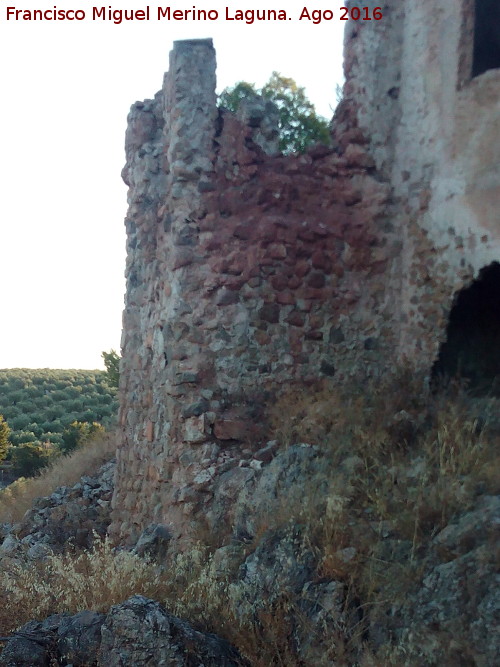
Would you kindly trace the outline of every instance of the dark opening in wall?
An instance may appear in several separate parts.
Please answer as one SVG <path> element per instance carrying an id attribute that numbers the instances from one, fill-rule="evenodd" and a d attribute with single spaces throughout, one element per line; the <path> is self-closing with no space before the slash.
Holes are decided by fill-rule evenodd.
<path id="1" fill-rule="evenodd" d="M 478 278 L 469 287 L 464 289 L 457 294 L 450 314 L 446 340 L 442 345 L 432 371 L 433 380 L 437 381 L 444 376 L 453 377 L 458 376 L 467 380 L 469 388 L 476 394 L 490 393 L 500 396 L 500 264 L 495 262 L 480 271 Z"/>
<path id="2" fill-rule="evenodd" d="M 475 0 L 474 44 L 473 59 L 472 76 L 475 77 L 490 69 L 500 68 L 500 0 Z"/>

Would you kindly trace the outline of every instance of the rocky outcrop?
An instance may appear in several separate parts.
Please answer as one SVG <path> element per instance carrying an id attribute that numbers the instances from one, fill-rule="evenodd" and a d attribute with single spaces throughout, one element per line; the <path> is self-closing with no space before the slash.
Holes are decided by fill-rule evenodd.
<path id="1" fill-rule="evenodd" d="M 0 558 L 10 558 L 25 557 L 32 560 L 43 558 L 51 553 L 59 553 L 70 544 L 78 548 L 89 548 L 92 544 L 94 536 L 104 537 L 110 523 L 111 501 L 114 483 L 115 461 L 113 460 L 102 466 L 95 476 L 84 476 L 72 487 L 59 487 L 49 496 L 36 499 L 31 510 L 27 511 L 22 520 L 15 524 L 7 524 L 3 526 L 4 539 L 0 547 Z"/>
<path id="2" fill-rule="evenodd" d="M 495 667 L 500 651 L 500 591 L 497 564 L 500 520 L 500 496 L 481 496 L 471 510 L 458 516 L 433 538 L 428 546 L 412 557 L 412 543 L 385 532 L 369 554 L 360 557 L 373 563 L 374 570 L 385 562 L 389 574 L 381 574 L 369 602 L 356 596 L 360 582 L 354 583 L 360 556 L 360 541 L 353 539 L 337 552 L 337 579 L 322 575 L 314 546 L 305 539 L 299 523 L 268 530 L 245 558 L 235 542 L 216 551 L 212 566 L 231 577 L 233 594 L 240 592 L 239 612 L 249 614 L 260 609 L 282 611 L 282 623 L 288 633 L 288 645 L 298 664 L 326 667 L 335 664 L 397 665 L 403 667 L 425 667 L 429 665 L 459 665 L 474 667 Z M 357 532 L 361 535 L 371 530 L 360 521 Z M 369 579 L 363 585 L 369 588 Z"/>
<path id="3" fill-rule="evenodd" d="M 114 667 L 151 664 L 168 667 L 199 667 L 243 667 L 247 664 L 233 647 L 217 636 L 197 631 L 188 623 L 170 614 L 158 603 L 137 594 L 125 602 L 112 607 L 107 615 L 93 612 L 82 612 L 73 616 L 63 615 L 52 616 L 42 622 L 31 622 L 19 629 L 7 643 L 0 657 L 0 665 L 7 667 L 47 667 L 57 660 L 57 664 L 78 667 Z"/>
<path id="4" fill-rule="evenodd" d="M 352 454 L 333 467 L 327 452 L 304 443 L 281 449 L 274 440 L 257 452 L 251 452 L 212 481 L 213 496 L 207 493 L 206 534 L 225 544 L 214 551 L 199 582 L 191 580 L 201 597 L 216 598 L 225 629 L 240 627 L 232 642 L 257 632 L 258 644 L 271 665 L 272 655 L 287 656 L 287 664 L 326 667 L 337 664 L 382 664 L 410 667 L 457 664 L 474 667 L 494 667 L 500 646 L 499 626 L 500 604 L 496 558 L 500 520 L 500 496 L 482 494 L 480 484 L 473 504 L 453 515 L 447 524 L 417 549 L 398 527 L 397 516 L 390 521 L 374 520 L 373 507 L 362 510 L 348 500 L 354 491 L 353 480 L 363 467 L 362 459 Z M 193 655 L 206 665 L 241 665 L 245 663 L 226 642 L 168 614 L 157 602 L 137 596 L 101 615 L 87 610 L 74 615 L 54 615 L 42 622 L 30 622 L 14 633 L 3 653 L 0 665 L 48 665 L 55 657 L 63 665 L 99 665 L 144 664 L 150 655 L 158 665 L 197 664 Z M 175 554 L 177 545 L 166 525 L 151 524 L 135 545 L 135 553 L 158 560 L 166 577 L 178 577 Z M 422 459 L 410 459 L 406 468 L 382 467 L 381 477 L 395 476 L 402 485 L 412 485 L 425 469 Z M 330 526 L 322 520 L 334 509 L 332 502 L 345 507 Z M 191 603 L 197 610 L 205 603 L 192 599 Z M 104 467 L 104 477 L 110 473 L 110 465 Z"/>
<path id="5" fill-rule="evenodd" d="M 431 542 L 420 585 L 404 602 L 394 601 L 389 622 L 385 618 L 381 627 L 381 619 L 374 613 L 369 632 L 377 644 L 382 637 L 388 642 L 390 634 L 396 637 L 400 648 L 405 650 L 407 665 L 476 665 L 480 667 L 493 667 L 497 662 L 500 651 L 500 578 L 498 572 L 498 548 L 500 536 L 500 496 L 484 496 L 479 498 L 474 508 L 446 526 Z"/>

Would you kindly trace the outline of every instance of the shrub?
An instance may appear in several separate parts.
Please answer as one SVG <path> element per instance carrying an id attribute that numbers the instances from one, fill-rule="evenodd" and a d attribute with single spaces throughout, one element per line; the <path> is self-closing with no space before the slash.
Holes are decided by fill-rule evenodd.
<path id="1" fill-rule="evenodd" d="M 17 625 L 35 616 L 64 610 L 75 611 L 89 607 L 103 610 L 137 591 L 165 603 L 169 610 L 212 632 L 216 632 L 235 644 L 254 667 L 277 665 L 297 667 L 306 663 L 296 653 L 296 638 L 314 632 L 322 642 L 324 661 L 310 664 L 402 665 L 400 646 L 387 645 L 365 648 L 367 622 L 383 627 L 400 602 L 421 584 L 429 545 L 435 534 L 457 514 L 472 506 L 478 493 L 498 493 L 498 400 L 473 402 L 461 389 L 437 396 L 429 393 L 420 380 L 403 375 L 362 385 L 298 389 L 281 398 L 269 412 L 276 436 L 291 443 L 305 441 L 317 445 L 321 458 L 316 477 L 309 479 L 300 495 L 285 487 L 250 540 L 236 546 L 234 573 L 239 571 L 245 557 L 261 543 L 265 535 L 288 525 L 304 549 L 312 551 L 316 565 L 315 581 L 334 580 L 345 586 L 346 598 L 342 612 L 350 627 L 308 627 L 302 598 L 286 591 L 272 597 L 267 589 L 256 594 L 249 584 L 217 568 L 208 548 L 193 544 L 186 553 L 171 558 L 163 572 L 131 554 L 114 553 L 107 542 L 98 543 L 89 553 L 53 557 L 40 566 L 7 570 L 0 578 L 6 603 L 0 614 L 0 621 Z M 95 445 L 91 443 L 64 458 L 38 479 L 23 481 L 31 495 L 46 495 L 49 485 L 72 484 L 88 466 L 77 459 Z M 23 491 L 12 504 L 26 502 L 28 491 Z M 135 586 L 126 589 L 129 577 Z M 34 492 L 34 484 L 45 484 Z"/>
<path id="2" fill-rule="evenodd" d="M 41 445 L 33 443 L 26 443 L 12 448 L 10 457 L 13 467 L 14 472 L 18 475 L 26 477 L 32 476 L 48 464 L 52 452 L 47 448 Z"/>
<path id="3" fill-rule="evenodd" d="M 10 434 L 10 441 L 13 446 L 23 445 L 22 444 L 35 442 L 38 439 L 33 431 L 18 431 L 20 432 Z"/>
<path id="4" fill-rule="evenodd" d="M 106 371 L 106 377 L 108 385 L 113 388 L 118 388 L 119 384 L 120 357 L 116 351 L 112 349 L 108 352 L 103 351 L 101 354 L 105 365 Z"/>
<path id="5" fill-rule="evenodd" d="M 5 420 L 1 414 L 0 417 L 0 462 L 6 457 L 9 446 L 9 440 L 10 428 Z"/>
<path id="6" fill-rule="evenodd" d="M 62 443 L 60 448 L 63 453 L 68 453 L 77 447 L 83 445 L 96 436 L 100 434 L 104 434 L 105 429 L 102 425 L 96 422 L 83 422 L 75 421 L 67 428 L 63 430 L 62 437 Z"/>
<path id="7" fill-rule="evenodd" d="M 28 431 L 35 434 L 28 441 L 56 441 L 49 437 L 48 433 L 59 433 L 75 421 L 101 422 L 105 425 L 109 425 L 117 409 L 116 396 L 116 389 L 109 387 L 106 374 L 102 371 L 85 371 L 38 369 L 0 370 L 0 412 L 9 423 L 11 429 L 10 440 L 11 444 L 18 444 L 28 440 L 17 437 L 21 431 Z"/>

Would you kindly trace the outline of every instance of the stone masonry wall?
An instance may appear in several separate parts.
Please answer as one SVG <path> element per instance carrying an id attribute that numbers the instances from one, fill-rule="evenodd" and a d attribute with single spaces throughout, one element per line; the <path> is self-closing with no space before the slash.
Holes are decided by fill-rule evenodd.
<path id="1" fill-rule="evenodd" d="M 152 521 L 169 524 L 177 537 L 187 530 L 197 505 L 196 488 L 204 498 L 217 475 L 238 464 L 241 450 L 262 447 L 266 410 L 274 396 L 296 385 L 338 380 L 358 371 L 381 372 L 382 359 L 390 358 L 394 331 L 392 304 L 398 289 L 391 281 L 401 248 L 387 216 L 388 185 L 375 173 L 373 160 L 366 150 L 367 141 L 354 120 L 331 148 L 317 146 L 303 156 L 273 154 L 273 111 L 257 100 L 238 117 L 217 109 L 215 94 L 215 55 L 210 39 L 176 42 L 162 89 L 153 100 L 135 104 L 130 113 L 126 144 L 127 163 L 123 173 L 129 188 L 127 283 L 121 380 L 121 443 L 118 451 L 112 534 L 123 540 L 132 540 Z"/>
<path id="2" fill-rule="evenodd" d="M 345 30 L 345 94 L 332 122 L 332 147 L 314 147 L 304 155 L 276 155 L 273 109 L 255 99 L 237 116 L 216 108 L 215 55 L 210 39 L 176 42 L 162 89 L 154 99 L 135 104 L 129 116 L 124 177 L 129 186 L 127 284 L 121 381 L 121 441 L 118 453 L 112 532 L 116 539 L 133 541 L 149 522 L 169 524 L 174 536 L 189 535 L 191 522 L 209 511 L 214 486 L 221 475 L 238 465 L 243 453 L 260 448 L 265 437 L 266 410 L 276 396 L 292 388 L 339 382 L 355 374 L 381 374 L 402 361 L 428 373 L 445 337 L 448 316 L 457 292 L 471 283 L 483 267 L 500 259 L 500 132 L 500 68 L 472 77 L 474 1 L 386 0 L 381 21 L 349 21 Z M 375 0 L 360 0 L 356 5 L 379 6 Z"/>
<path id="3" fill-rule="evenodd" d="M 370 140 L 370 151 L 378 168 L 392 185 L 391 216 L 402 244 L 399 313 L 397 356 L 429 369 L 445 336 L 448 316 L 456 294 L 478 276 L 480 269 L 500 259 L 500 69 L 492 69 L 472 78 L 472 57 L 474 45 L 475 0 L 450 0 L 443 4 L 434 0 L 388 0 L 382 4 L 384 17 L 374 31 L 368 22 L 348 22 L 345 38 L 345 104 L 350 105 L 359 126 Z M 373 0 L 364 0 L 356 5 L 374 5 Z M 496 20 L 491 9 L 486 14 L 492 22 Z"/>

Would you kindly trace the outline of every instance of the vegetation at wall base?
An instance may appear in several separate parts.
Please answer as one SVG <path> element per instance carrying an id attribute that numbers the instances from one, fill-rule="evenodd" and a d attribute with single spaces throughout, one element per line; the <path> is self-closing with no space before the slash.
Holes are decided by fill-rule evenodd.
<path id="1" fill-rule="evenodd" d="M 0 619 L 9 629 L 39 615 L 92 608 L 105 610 L 133 593 L 141 593 L 164 603 L 169 611 L 229 640 L 256 667 L 349 664 L 367 667 L 431 664 L 462 664 L 452 646 L 462 646 L 463 640 L 454 627 L 428 628 L 426 638 L 415 625 L 407 632 L 397 624 L 411 618 L 422 591 L 433 593 L 425 583 L 430 571 L 445 576 L 450 567 L 476 552 L 481 561 L 472 573 L 477 579 L 465 597 L 487 585 L 481 578 L 494 562 L 493 535 L 474 533 L 474 518 L 478 500 L 499 494 L 498 445 L 500 436 L 499 399 L 476 399 L 454 386 L 439 395 L 422 390 L 421 380 L 404 374 L 399 378 L 334 389 L 291 389 L 271 409 L 272 436 L 281 443 L 283 453 L 311 442 L 320 460 L 315 477 L 307 477 L 302 486 L 281 489 L 283 495 L 271 498 L 267 512 L 255 515 L 253 532 L 243 541 L 237 541 L 230 526 L 208 537 L 201 529 L 190 549 L 169 559 L 168 566 L 160 569 L 128 552 L 112 550 L 108 542 L 97 542 L 89 552 L 55 555 L 38 565 L 4 571 L 0 579 L 0 591 L 9 592 Z M 294 555 L 285 568 L 288 573 L 308 562 L 314 566 L 313 579 L 320 587 L 332 582 L 340 594 L 330 614 L 318 608 L 325 620 L 312 625 L 305 612 L 309 601 L 302 588 L 276 588 L 272 545 L 280 544 L 281 553 Z M 456 528 L 464 527 L 472 542 L 458 542 L 456 554 L 443 540 L 435 543 L 437 535 L 450 536 Z M 260 551 L 264 558 L 252 561 L 268 575 L 268 580 L 256 573 L 253 580 L 244 579 L 248 558 Z M 316 661 L 305 662 L 299 651 L 310 638 L 319 647 Z M 137 573 L 129 587 L 129 571 Z M 85 587 L 85 599 L 77 593 Z"/>

